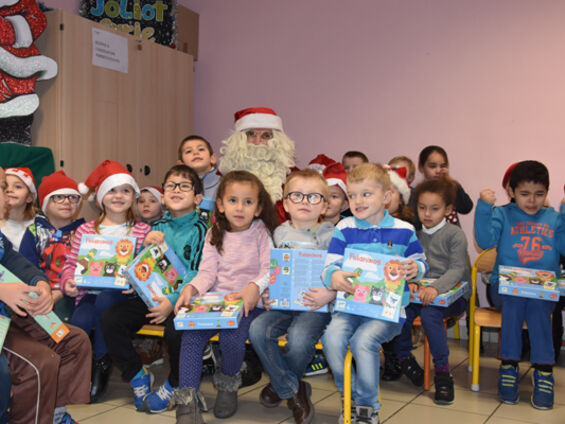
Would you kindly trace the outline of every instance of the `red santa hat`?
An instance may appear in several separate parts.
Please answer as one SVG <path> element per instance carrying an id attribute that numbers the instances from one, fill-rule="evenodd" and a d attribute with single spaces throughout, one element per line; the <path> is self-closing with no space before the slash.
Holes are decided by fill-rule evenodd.
<path id="1" fill-rule="evenodd" d="M 39 201 L 41 209 L 45 212 L 49 201 L 52 196 L 58 194 L 65 194 L 63 195 L 74 194 L 80 196 L 78 189 L 78 185 L 74 180 L 67 176 L 64 171 L 60 170 L 43 178 L 38 190 Z"/>
<path id="2" fill-rule="evenodd" d="M 332 186 L 336 185 L 343 190 L 343 192 L 347 194 L 346 181 L 347 173 L 344 168 L 342 164 L 334 161 L 325 168 L 322 173 L 327 182 L 328 186 Z"/>
<path id="3" fill-rule="evenodd" d="M 141 187 L 140 192 L 146 191 L 150 193 L 157 199 L 160 204 L 162 200 L 162 198 L 163 192 L 161 188 L 154 186 L 146 186 L 142 188 Z"/>
<path id="4" fill-rule="evenodd" d="M 503 177 L 502 184 L 502 186 L 505 190 L 508 183 L 511 175 L 515 167 L 519 162 L 516 162 L 509 166 L 505 173 Z"/>
<path id="5" fill-rule="evenodd" d="M 37 196 L 37 191 L 35 185 L 35 181 L 32 173 L 30 169 L 25 167 L 13 167 L 5 169 L 5 175 L 12 175 L 18 177 L 24 183 L 31 193 Z"/>
<path id="6" fill-rule="evenodd" d="M 248 108 L 237 111 L 234 115 L 235 127 L 235 131 L 243 131 L 248 129 L 257 128 L 271 129 L 274 130 L 283 131 L 282 120 L 279 116 L 277 116 L 274 110 L 264 107 L 255 107 L 253 108 Z"/>
<path id="7" fill-rule="evenodd" d="M 336 161 L 330 158 L 323 154 L 320 154 L 317 156 L 309 162 L 308 167 L 308 168 L 313 169 L 321 173 L 323 172 L 326 167 L 336 162 Z"/>
<path id="8" fill-rule="evenodd" d="M 410 198 L 410 188 L 406 180 L 407 170 L 405 167 L 393 168 L 386 166 L 391 182 L 401 195 L 405 204 L 407 205 Z"/>
<path id="9" fill-rule="evenodd" d="M 79 183 L 78 187 L 81 194 L 85 195 L 94 190 L 96 200 L 99 205 L 102 205 L 102 201 L 105 195 L 113 188 L 124 184 L 128 184 L 132 186 L 138 198 L 140 191 L 138 185 L 133 177 L 122 165 L 117 162 L 109 160 L 105 160 L 90 174 L 84 183 Z"/>

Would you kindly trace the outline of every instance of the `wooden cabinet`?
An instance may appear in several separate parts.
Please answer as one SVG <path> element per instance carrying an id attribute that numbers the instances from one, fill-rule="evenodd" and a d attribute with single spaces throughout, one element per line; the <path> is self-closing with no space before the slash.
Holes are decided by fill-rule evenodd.
<path id="1" fill-rule="evenodd" d="M 176 162 L 178 145 L 181 139 L 193 132 L 193 59 L 191 55 L 147 41 L 140 41 L 128 35 L 116 33 L 128 39 L 128 74 L 92 65 L 92 26 L 111 31 L 104 26 L 64 11 L 46 12 L 48 20 L 47 29 L 37 42 L 42 53 L 54 59 L 60 68 L 56 79 L 38 84 L 40 103 L 32 128 L 32 145 L 51 147 L 53 151 L 57 169 L 63 169 L 70 177 L 82 182 L 94 168 L 105 159 L 112 159 L 129 166 L 139 185 L 159 185 L 166 171 Z"/>

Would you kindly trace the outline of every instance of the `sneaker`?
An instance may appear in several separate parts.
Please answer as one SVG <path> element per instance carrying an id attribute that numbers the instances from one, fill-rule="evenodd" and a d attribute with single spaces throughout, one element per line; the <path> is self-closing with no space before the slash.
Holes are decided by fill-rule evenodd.
<path id="1" fill-rule="evenodd" d="M 350 422 L 355 424 L 356 420 L 356 408 L 355 404 L 354 399 L 351 399 L 351 411 Z M 342 406 L 339 419 L 337 424 L 343 424 L 344 422 L 344 417 L 343 400 L 343 396 L 342 399 Z"/>
<path id="2" fill-rule="evenodd" d="M 448 405 L 453 403 L 454 399 L 454 387 L 453 376 L 448 372 L 437 372 L 434 378 L 435 390 L 434 403 L 441 405 Z"/>
<path id="3" fill-rule="evenodd" d="M 519 367 L 515 367 L 511 365 L 501 365 L 499 372 L 498 395 L 501 401 L 507 404 L 517 404 L 519 399 L 518 386 Z"/>
<path id="4" fill-rule="evenodd" d="M 532 406 L 537 409 L 544 410 L 552 409 L 554 401 L 554 380 L 552 372 L 544 372 L 537 370 L 535 370 L 532 376 L 534 387 L 534 389 L 531 400 Z"/>
<path id="5" fill-rule="evenodd" d="M 324 374 L 329 372 L 327 361 L 322 353 L 316 353 L 313 358 L 304 374 L 305 377 Z"/>
<path id="6" fill-rule="evenodd" d="M 419 387 L 423 386 L 424 380 L 424 371 L 417 362 L 414 356 L 410 355 L 409 357 L 401 361 L 401 365 L 402 371 L 412 382 L 415 386 Z"/>
<path id="7" fill-rule="evenodd" d="M 402 375 L 402 368 L 399 360 L 397 356 L 394 352 L 385 352 L 384 372 L 381 378 L 384 381 L 394 381 L 399 379 Z"/>
<path id="8" fill-rule="evenodd" d="M 60 424 L 78 424 L 77 421 L 73 420 L 69 413 L 65 413 L 60 422 Z"/>
<path id="9" fill-rule="evenodd" d="M 143 401 L 145 407 L 145 411 L 152 413 L 160 413 L 166 411 L 168 407 L 171 398 L 174 392 L 175 388 L 172 387 L 167 379 L 161 386 L 146 396 Z"/>
<path id="10" fill-rule="evenodd" d="M 153 376 L 148 370 L 145 365 L 131 381 L 130 386 L 132 387 L 134 394 L 134 404 L 137 410 L 141 412 L 145 412 L 144 398 L 151 392 L 151 388 L 153 381 Z"/>
<path id="11" fill-rule="evenodd" d="M 379 424 L 378 411 L 373 411 L 373 408 L 368 406 L 356 406 L 356 417 L 354 422 L 360 424 L 360 423 L 367 424 Z"/>

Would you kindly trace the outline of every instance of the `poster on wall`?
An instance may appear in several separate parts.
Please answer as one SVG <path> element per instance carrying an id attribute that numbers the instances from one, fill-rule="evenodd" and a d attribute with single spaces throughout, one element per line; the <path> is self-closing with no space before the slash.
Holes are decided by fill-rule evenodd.
<path id="1" fill-rule="evenodd" d="M 89 19 L 142 39 L 150 40 L 169 47 L 175 47 L 176 39 L 176 28 L 175 21 L 177 0 L 80 0 L 80 15 Z"/>

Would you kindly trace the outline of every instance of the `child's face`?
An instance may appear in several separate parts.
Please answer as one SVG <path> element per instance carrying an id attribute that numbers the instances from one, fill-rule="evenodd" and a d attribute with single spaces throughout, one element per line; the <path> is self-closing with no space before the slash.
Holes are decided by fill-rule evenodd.
<path id="1" fill-rule="evenodd" d="M 24 182 L 18 177 L 14 175 L 6 175 L 6 180 L 7 188 L 6 190 L 7 202 L 10 208 L 20 208 L 25 207 L 27 203 L 32 203 L 34 199 L 34 195 L 30 191 Z"/>
<path id="2" fill-rule="evenodd" d="M 122 184 L 122 185 L 114 187 L 106 193 L 102 200 L 104 209 L 107 213 L 120 214 L 126 214 L 133 204 L 135 196 L 135 192 L 133 188 L 130 184 Z"/>
<path id="3" fill-rule="evenodd" d="M 60 220 L 68 221 L 72 220 L 76 213 L 79 205 L 78 201 L 73 203 L 69 198 L 63 195 L 60 196 L 54 195 L 49 200 L 45 209 L 45 213 L 47 217 L 50 221 L 62 221 Z M 64 199 L 60 202 L 60 198 Z"/>
<path id="4" fill-rule="evenodd" d="M 137 207 L 138 215 L 144 220 L 150 221 L 161 214 L 161 202 L 149 191 L 146 190 L 141 192 L 141 193 L 137 200 Z"/>
<path id="5" fill-rule="evenodd" d="M 389 162 L 389 166 L 395 169 L 398 168 L 405 168 L 407 173 L 406 175 L 406 179 L 409 186 L 413 182 L 415 178 L 415 174 L 409 174 L 410 170 L 410 164 L 405 160 L 397 160 Z"/>
<path id="6" fill-rule="evenodd" d="M 390 214 L 392 214 L 396 212 L 399 208 L 401 203 L 401 197 L 400 193 L 397 188 L 393 185 L 392 187 L 391 185 L 391 193 L 390 200 L 385 204 L 386 208 Z"/>
<path id="7" fill-rule="evenodd" d="M 511 197 L 515 199 L 516 205 L 524 212 L 529 215 L 535 215 L 543 208 L 547 195 L 547 190 L 544 185 L 538 183 L 522 181 L 524 182 L 519 183 L 514 190 L 509 189 Z"/>
<path id="8" fill-rule="evenodd" d="M 195 195 L 193 185 L 191 180 L 181 175 L 170 175 L 163 185 L 164 190 L 163 203 L 173 217 L 179 217 L 187 214 L 191 212 L 195 209 L 202 199 L 202 194 Z"/>
<path id="9" fill-rule="evenodd" d="M 348 194 L 350 210 L 356 218 L 366 220 L 373 225 L 378 224 L 384 217 L 385 204 L 390 201 L 391 190 L 385 190 L 378 181 L 372 178 L 368 178 L 360 181 L 347 183 Z"/>
<path id="10" fill-rule="evenodd" d="M 364 163 L 363 159 L 359 157 L 347 157 L 343 159 L 343 166 L 345 169 L 348 174 L 352 169 Z"/>
<path id="11" fill-rule="evenodd" d="M 326 213 L 325 211 L 324 217 L 327 219 L 331 219 L 336 217 L 340 215 L 340 213 L 348 207 L 348 204 L 346 195 L 340 187 L 336 185 L 329 186 L 329 194 L 330 192 Z"/>
<path id="12" fill-rule="evenodd" d="M 239 232 L 247 230 L 255 217 L 259 217 L 263 209 L 259 204 L 259 194 L 258 187 L 250 182 L 232 182 L 227 184 L 224 195 L 216 200 L 218 212 L 225 214 L 227 220 L 230 224 L 231 232 Z"/>
<path id="13" fill-rule="evenodd" d="M 0 217 L 3 217 L 7 210 L 8 205 L 5 192 L 7 187 L 6 182 L 5 174 L 3 169 L 1 167 L 0 170 Z"/>
<path id="14" fill-rule="evenodd" d="M 203 140 L 194 139 L 184 142 L 182 150 L 182 162 L 186 165 L 190 167 L 200 176 L 204 175 L 207 172 L 216 164 L 216 158 L 215 154 L 211 154 L 206 144 Z"/>
<path id="15" fill-rule="evenodd" d="M 322 194 L 324 189 L 322 182 L 317 179 L 311 178 L 294 178 L 290 183 L 288 189 L 288 194 L 283 201 L 283 206 L 285 210 L 290 216 L 292 224 L 295 228 L 306 229 L 313 228 L 318 222 L 321 215 L 327 210 L 327 200 L 323 198 Z M 294 197 L 291 193 L 299 193 L 303 196 L 302 200 L 297 203 L 293 202 Z M 322 199 L 316 204 L 309 203 L 310 201 L 317 201 L 320 197 Z M 312 196 L 309 202 L 308 197 L 312 194 L 317 194 L 320 196 Z M 317 197 L 318 199 L 312 200 L 313 197 Z"/>
<path id="16" fill-rule="evenodd" d="M 440 152 L 434 151 L 428 157 L 423 167 L 418 168 L 426 180 L 433 179 L 437 179 L 443 176 L 448 176 L 449 174 L 448 166 L 447 162 L 445 158 Z"/>
<path id="17" fill-rule="evenodd" d="M 446 205 L 440 194 L 429 192 L 422 192 L 418 198 L 417 207 L 418 216 L 422 224 L 426 228 L 433 228 L 441 222 L 443 218 L 447 216 L 451 213 L 452 209 L 451 205 Z"/>

